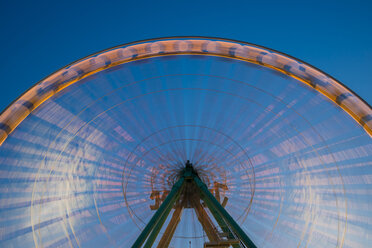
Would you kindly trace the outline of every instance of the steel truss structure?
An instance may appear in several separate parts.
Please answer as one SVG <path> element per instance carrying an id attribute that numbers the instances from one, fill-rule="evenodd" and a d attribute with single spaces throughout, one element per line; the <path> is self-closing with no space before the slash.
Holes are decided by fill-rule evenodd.
<path id="1" fill-rule="evenodd" d="M 168 247 L 180 220 L 182 212 L 185 207 L 193 208 L 209 240 L 204 246 L 211 248 L 224 247 L 226 248 L 231 246 L 235 248 L 243 247 L 252 248 L 257 247 L 208 189 L 205 183 L 202 182 L 189 160 L 187 161 L 185 168 L 180 174 L 179 180 L 173 185 L 172 189 L 144 229 L 131 248 L 137 248 L 141 247 L 148 248 L 152 247 L 169 214 L 174 207 L 175 209 L 171 219 L 157 247 L 162 248 Z M 206 205 L 223 232 L 219 232 L 205 209 Z"/>

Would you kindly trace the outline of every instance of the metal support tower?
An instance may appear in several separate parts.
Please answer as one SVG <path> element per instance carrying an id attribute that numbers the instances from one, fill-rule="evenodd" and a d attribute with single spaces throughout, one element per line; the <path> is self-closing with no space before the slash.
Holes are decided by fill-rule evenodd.
<path id="1" fill-rule="evenodd" d="M 231 246 L 235 248 L 241 247 L 256 248 L 255 244 L 251 240 L 208 189 L 207 185 L 203 183 L 194 169 L 191 163 L 187 161 L 185 169 L 181 172 L 178 180 L 174 185 L 169 193 L 133 245 L 132 248 L 138 248 L 143 247 L 148 248 L 152 247 L 169 214 L 173 208 L 175 209 L 168 225 L 157 246 L 159 248 L 164 248 L 168 247 L 174 234 L 181 217 L 183 209 L 186 207 L 194 208 L 199 221 L 208 237 L 209 242 L 205 243 L 203 247 L 222 247 L 226 248 Z M 201 201 L 202 200 L 212 214 L 223 233 L 220 233 L 214 223 L 208 215 Z M 227 198 L 223 203 L 225 206 Z"/>

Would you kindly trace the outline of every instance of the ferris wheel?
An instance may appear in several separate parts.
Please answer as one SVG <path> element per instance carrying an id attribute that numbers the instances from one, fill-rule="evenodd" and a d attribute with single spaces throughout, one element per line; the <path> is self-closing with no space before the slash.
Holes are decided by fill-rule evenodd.
<path id="1" fill-rule="evenodd" d="M 285 54 L 261 46 L 233 40 L 201 37 L 171 37 L 129 43 L 94 54 L 64 67 L 33 86 L 0 114 L 0 247 L 283 247 L 369 247 L 372 241 L 372 113 L 370 106 L 340 82 L 311 65 Z"/>

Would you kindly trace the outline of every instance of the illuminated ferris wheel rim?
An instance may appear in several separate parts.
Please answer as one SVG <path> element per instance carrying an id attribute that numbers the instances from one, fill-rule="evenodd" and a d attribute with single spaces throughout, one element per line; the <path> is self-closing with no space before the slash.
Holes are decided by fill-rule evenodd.
<path id="1" fill-rule="evenodd" d="M 6 108 L 0 115 L 0 146 L 8 136 L 29 114 L 52 96 L 69 86 L 93 74 L 128 62 L 162 56 L 183 55 L 194 55 L 215 56 L 244 61 L 270 68 L 290 76 L 307 85 L 325 96 L 348 114 L 372 137 L 372 111 L 371 106 L 340 82 L 324 72 L 298 59 L 283 53 L 261 46 L 245 42 L 227 39 L 206 37 L 171 37 L 142 40 L 121 45 L 95 53 L 72 63 L 56 71 L 34 85 Z"/>

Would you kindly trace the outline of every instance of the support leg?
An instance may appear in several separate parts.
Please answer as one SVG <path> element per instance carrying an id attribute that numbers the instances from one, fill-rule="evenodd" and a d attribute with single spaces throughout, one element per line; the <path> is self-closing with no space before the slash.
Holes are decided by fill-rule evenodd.
<path id="1" fill-rule="evenodd" d="M 180 222 L 180 218 L 183 210 L 183 206 L 177 206 L 167 227 L 157 247 L 158 248 L 167 248 L 169 245 L 177 227 L 178 223 Z"/>
<path id="2" fill-rule="evenodd" d="M 197 215 L 199 222 L 201 223 L 204 230 L 205 231 L 210 242 L 216 242 L 220 241 L 220 238 L 218 234 L 217 230 L 212 221 L 207 214 L 205 210 L 201 204 L 199 199 L 194 199 L 193 202 L 193 206 Z"/>
<path id="3" fill-rule="evenodd" d="M 196 184 L 200 189 L 202 194 L 203 194 L 205 202 L 207 205 L 209 209 L 216 209 L 216 210 L 238 237 L 244 244 L 246 246 L 250 248 L 256 248 L 255 244 L 250 240 L 250 239 L 240 227 L 229 214 L 220 204 L 211 193 L 208 189 L 206 185 L 196 176 L 193 177 L 193 178 Z"/>
<path id="4" fill-rule="evenodd" d="M 176 200 L 179 195 L 180 190 L 184 183 L 184 177 L 181 177 L 172 188 L 171 192 L 168 195 L 157 211 L 155 213 L 151 219 L 133 245 L 132 248 L 138 248 L 142 246 L 142 245 L 146 240 L 148 236 L 159 221 L 165 212 L 169 207 L 173 207 L 174 204 Z"/>

